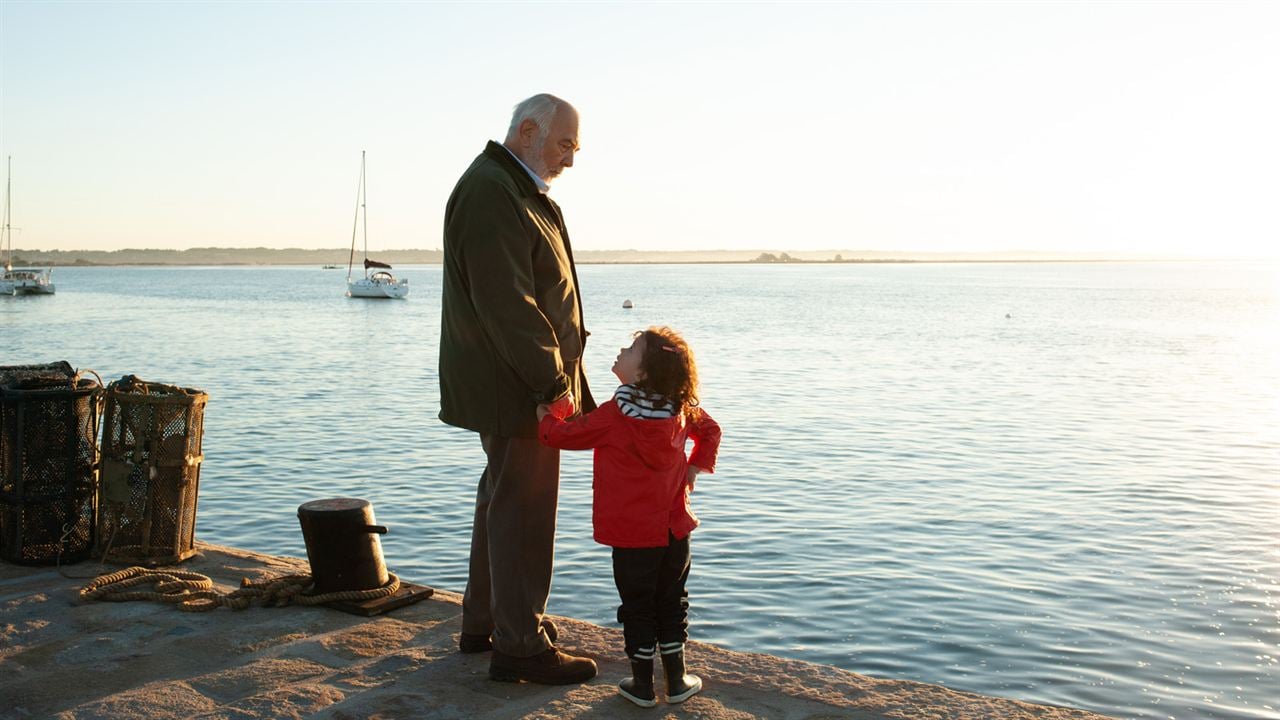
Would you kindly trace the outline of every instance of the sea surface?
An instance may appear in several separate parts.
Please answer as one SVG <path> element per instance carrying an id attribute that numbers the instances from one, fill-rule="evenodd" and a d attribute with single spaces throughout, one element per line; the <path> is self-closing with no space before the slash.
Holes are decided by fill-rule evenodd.
<path id="1" fill-rule="evenodd" d="M 693 502 L 704 524 L 693 536 L 692 637 L 726 647 L 826 663 L 861 673 L 1136 718 L 1280 718 L 1280 264 L 1226 263 L 923 264 L 583 266 L 588 370 L 598 398 L 612 393 L 611 361 L 635 329 L 666 323 L 685 333 L 699 361 L 704 405 L 725 431 L 717 473 L 700 478 Z M 407 580 L 456 591 L 464 588 L 473 497 L 484 459 L 477 437 L 438 422 L 437 356 L 441 268 L 418 265 L 395 270 L 412 281 L 406 302 L 345 299 L 345 271 L 315 267 L 57 268 L 55 297 L 0 298 L 0 365 L 66 360 L 109 381 L 126 374 L 208 391 L 197 535 L 205 541 L 305 557 L 295 508 L 308 500 L 348 495 L 368 499 L 391 532 L 382 538 L 387 566 Z M 590 540 L 590 453 L 564 454 L 551 612 L 616 626 L 609 551 Z"/>

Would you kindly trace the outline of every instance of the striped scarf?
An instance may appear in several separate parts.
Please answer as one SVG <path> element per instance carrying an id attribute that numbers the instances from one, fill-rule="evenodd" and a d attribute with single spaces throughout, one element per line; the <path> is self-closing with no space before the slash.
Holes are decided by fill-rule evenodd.
<path id="1" fill-rule="evenodd" d="M 674 404 L 661 395 L 651 395 L 631 384 L 624 384 L 616 390 L 614 398 L 622 413 L 627 416 L 644 419 L 666 419 L 675 416 L 675 408 Z"/>

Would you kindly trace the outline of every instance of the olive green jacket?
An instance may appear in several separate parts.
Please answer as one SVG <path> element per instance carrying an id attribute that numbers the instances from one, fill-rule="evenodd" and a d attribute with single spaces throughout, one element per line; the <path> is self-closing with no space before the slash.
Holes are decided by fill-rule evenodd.
<path id="1" fill-rule="evenodd" d="M 572 392 L 584 413 L 595 408 L 581 364 L 587 333 L 583 327 L 581 301 L 569 237 L 559 207 L 537 189 L 531 178 L 505 148 L 491 141 L 459 180 L 446 206 L 444 224 L 443 287 L 439 371 L 442 422 L 483 433 L 505 437 L 537 437 L 536 404 L 550 402 Z"/>

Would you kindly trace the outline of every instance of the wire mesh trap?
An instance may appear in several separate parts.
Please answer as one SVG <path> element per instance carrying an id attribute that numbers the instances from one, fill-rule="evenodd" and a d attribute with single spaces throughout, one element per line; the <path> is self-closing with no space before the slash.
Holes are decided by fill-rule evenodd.
<path id="1" fill-rule="evenodd" d="M 95 542 L 97 440 L 102 382 L 76 373 L 66 361 L 39 365 L 0 366 L 0 560 L 32 565 L 75 562 L 87 558 Z"/>
<path id="2" fill-rule="evenodd" d="M 202 454 L 203 417 L 208 395 L 198 390 L 140 380 L 131 374 L 109 384 L 106 390 L 99 499 L 99 550 L 105 561 L 147 565 L 173 564 L 193 557 L 197 502 Z"/>

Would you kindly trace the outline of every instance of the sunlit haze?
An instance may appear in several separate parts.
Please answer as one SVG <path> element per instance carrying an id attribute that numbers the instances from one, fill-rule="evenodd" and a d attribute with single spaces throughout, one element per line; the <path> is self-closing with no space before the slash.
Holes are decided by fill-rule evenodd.
<path id="1" fill-rule="evenodd" d="M 444 204 L 458 176 L 489 139 L 502 140 L 514 103 L 537 92 L 553 92 L 579 107 L 582 151 L 551 189 L 564 209 L 576 249 L 762 249 L 779 251 L 838 248 L 936 252 L 1045 251 L 1217 256 L 1280 256 L 1280 3 L 902 3 L 794 4 L 64 3 L 5 1 L 0 6 L 0 155 L 12 156 L 14 247 L 44 250 L 219 247 L 334 248 L 349 244 L 361 150 L 367 150 L 370 249 L 439 248 Z"/>

